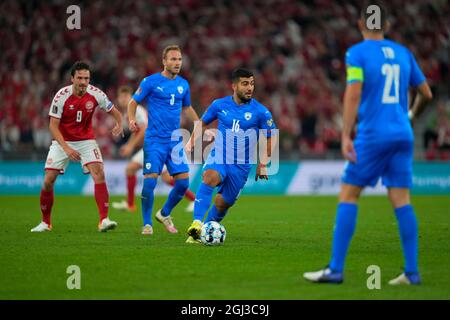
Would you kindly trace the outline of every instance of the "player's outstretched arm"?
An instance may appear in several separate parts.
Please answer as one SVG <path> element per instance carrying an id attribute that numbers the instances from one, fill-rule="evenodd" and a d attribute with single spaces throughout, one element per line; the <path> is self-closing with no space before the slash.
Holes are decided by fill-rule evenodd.
<path id="1" fill-rule="evenodd" d="M 411 121 L 415 119 L 424 111 L 425 107 L 429 101 L 431 101 L 432 97 L 432 93 L 430 88 L 427 82 L 425 81 L 416 88 L 417 89 L 417 93 L 415 97 L 412 101 L 413 101 L 412 105 L 409 110 L 408 114 Z"/>
<path id="2" fill-rule="evenodd" d="M 138 128 L 136 121 L 136 110 L 138 105 L 136 101 L 132 98 L 129 102 L 128 104 L 127 111 L 129 124 L 129 128 L 131 132 L 135 132 L 139 129 Z"/>
<path id="3" fill-rule="evenodd" d="M 109 113 L 115 120 L 116 121 L 116 125 L 115 126 L 112 130 L 112 134 L 115 136 L 122 134 L 123 137 L 123 133 L 122 116 L 121 114 L 117 109 L 116 107 L 113 107 Z"/>
<path id="4" fill-rule="evenodd" d="M 50 117 L 49 130 L 53 137 L 58 143 L 60 145 L 71 161 L 75 161 L 76 162 L 81 160 L 81 156 L 79 152 L 73 149 L 67 144 L 62 135 L 59 129 L 60 119 L 54 117 Z"/>
<path id="5" fill-rule="evenodd" d="M 356 154 L 351 137 L 352 130 L 355 123 L 358 109 L 361 97 L 362 87 L 363 83 L 358 81 L 358 82 L 349 83 L 346 87 L 343 104 L 344 104 L 343 117 L 343 124 L 342 139 L 341 143 L 342 145 L 341 150 L 344 158 L 349 161 L 356 162 Z"/>

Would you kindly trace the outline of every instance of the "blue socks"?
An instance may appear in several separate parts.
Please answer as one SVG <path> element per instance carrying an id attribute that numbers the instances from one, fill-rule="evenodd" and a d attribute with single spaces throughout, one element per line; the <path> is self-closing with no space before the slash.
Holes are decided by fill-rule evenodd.
<path id="1" fill-rule="evenodd" d="M 161 214 L 165 217 L 169 216 L 174 207 L 180 202 L 189 186 L 189 179 L 179 179 L 174 181 L 174 186 L 170 192 L 167 200 L 165 204 L 162 209 Z"/>
<path id="2" fill-rule="evenodd" d="M 211 221 L 221 222 L 225 216 L 228 210 L 223 211 L 225 212 L 220 212 L 218 211 L 216 206 L 214 204 L 211 209 L 210 209 L 207 217 L 205 221 L 205 223 Z"/>
<path id="3" fill-rule="evenodd" d="M 334 231 L 333 243 L 332 248 L 332 256 L 329 268 L 335 272 L 343 272 L 345 260 L 348 248 L 354 232 L 356 224 L 357 214 L 358 205 L 351 203 L 339 203 L 337 210 L 336 221 Z"/>
<path id="4" fill-rule="evenodd" d="M 338 205 L 332 250 L 332 256 L 329 268 L 336 272 L 343 272 L 345 260 L 348 248 L 356 226 L 357 210 L 357 204 L 341 203 Z M 418 228 L 416 219 L 412 205 L 406 205 L 395 210 L 395 214 L 397 219 L 404 256 L 405 262 L 405 273 L 413 274 L 418 272 Z"/>
<path id="5" fill-rule="evenodd" d="M 403 251 L 405 262 L 405 273 L 418 273 L 418 227 L 415 215 L 413 209 L 412 205 L 405 205 L 405 206 L 395 209 L 395 214 L 397 219 Z"/>
<path id="6" fill-rule="evenodd" d="M 154 198 L 154 190 L 157 183 L 157 179 L 155 178 L 144 178 L 143 185 L 141 202 L 142 204 L 142 211 L 143 223 L 144 227 L 147 224 L 152 225 L 152 219 L 151 215 L 153 206 Z"/>
<path id="7" fill-rule="evenodd" d="M 214 187 L 212 187 L 202 182 L 196 194 L 196 197 L 194 201 L 194 220 L 198 220 L 202 221 L 204 217 L 210 206 L 212 198 Z"/>

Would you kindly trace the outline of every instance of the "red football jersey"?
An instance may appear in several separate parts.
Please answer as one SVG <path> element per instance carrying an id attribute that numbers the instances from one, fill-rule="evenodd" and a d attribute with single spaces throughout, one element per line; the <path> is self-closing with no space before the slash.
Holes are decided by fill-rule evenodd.
<path id="1" fill-rule="evenodd" d="M 113 107 L 112 103 L 105 94 L 99 89 L 91 85 L 88 86 L 85 94 L 81 97 L 75 96 L 73 93 L 73 86 L 71 85 L 61 89 L 54 97 L 49 113 L 49 116 L 60 119 L 59 129 L 65 141 L 77 141 L 94 139 L 94 132 L 92 126 L 92 117 L 97 106 L 106 111 L 106 112 L 110 112 Z"/>

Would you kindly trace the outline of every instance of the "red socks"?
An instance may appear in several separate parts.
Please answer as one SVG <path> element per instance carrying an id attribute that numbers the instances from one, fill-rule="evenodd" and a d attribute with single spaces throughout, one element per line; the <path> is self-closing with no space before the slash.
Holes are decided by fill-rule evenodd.
<path id="1" fill-rule="evenodd" d="M 195 200 L 195 195 L 192 191 L 188 189 L 188 191 L 187 189 L 184 196 L 189 200 L 192 202 Z"/>
<path id="2" fill-rule="evenodd" d="M 94 194 L 98 209 L 99 210 L 100 222 L 105 218 L 107 218 L 108 214 L 109 200 L 109 194 L 107 188 L 106 183 L 101 183 L 99 184 L 95 184 L 94 190 Z"/>
<path id="3" fill-rule="evenodd" d="M 42 215 L 42 220 L 49 225 L 51 225 L 51 210 L 53 205 L 54 199 L 54 193 L 52 188 L 50 191 L 41 190 L 40 197 L 40 204 Z"/>
<path id="4" fill-rule="evenodd" d="M 135 175 L 131 175 L 133 176 L 127 176 L 127 188 L 128 200 L 127 198 L 128 206 L 130 207 L 134 206 L 135 188 L 137 181 L 137 179 Z"/>

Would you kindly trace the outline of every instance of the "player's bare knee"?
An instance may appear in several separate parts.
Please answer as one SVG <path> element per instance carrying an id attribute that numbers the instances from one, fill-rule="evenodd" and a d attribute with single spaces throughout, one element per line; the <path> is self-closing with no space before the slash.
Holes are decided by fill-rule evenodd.
<path id="1" fill-rule="evenodd" d="M 101 170 L 93 170 L 91 171 L 91 175 L 93 179 L 96 184 L 103 183 L 105 182 L 105 178 L 104 171 L 100 169 Z"/>
<path id="2" fill-rule="evenodd" d="M 204 172 L 202 182 L 203 180 L 203 183 L 212 187 L 216 187 L 220 182 L 220 177 L 217 173 L 217 172 L 212 170 L 208 170 Z"/>
<path id="3" fill-rule="evenodd" d="M 51 191 L 53 188 L 55 182 L 59 173 L 58 173 L 54 171 L 47 171 L 45 175 L 42 188 L 46 191 Z"/>
<path id="4" fill-rule="evenodd" d="M 339 194 L 339 200 L 340 202 L 351 203 L 357 203 L 362 189 L 361 187 L 346 184 L 342 184 L 341 190 Z"/>
<path id="5" fill-rule="evenodd" d="M 230 207 L 232 206 L 225 201 L 221 195 L 222 194 L 217 194 L 215 200 L 215 205 L 218 211 L 221 212 L 225 211 Z"/>
<path id="6" fill-rule="evenodd" d="M 388 190 L 388 196 L 393 207 L 395 208 L 399 208 L 404 206 L 410 204 L 410 196 L 409 189 L 397 188 L 391 188 L 389 189 Z"/>
<path id="7" fill-rule="evenodd" d="M 139 169 L 139 165 L 133 162 L 131 162 L 127 165 L 126 170 L 126 175 L 128 176 L 132 176 L 136 174 L 136 173 Z"/>
<path id="8" fill-rule="evenodd" d="M 45 177 L 44 180 L 43 185 L 43 189 L 46 191 L 51 191 L 53 188 L 54 184 L 56 180 L 56 177 Z"/>

